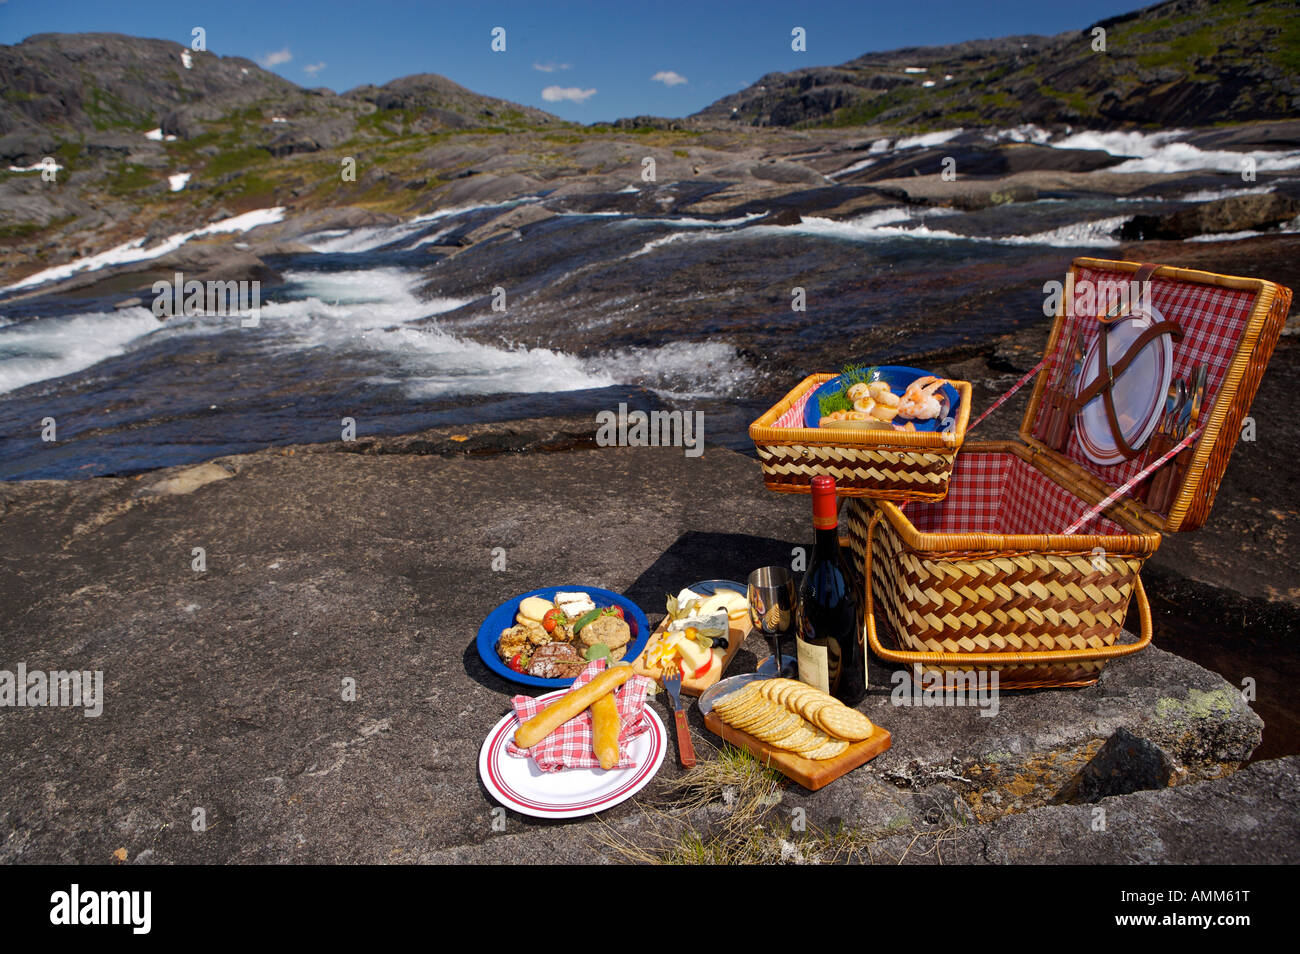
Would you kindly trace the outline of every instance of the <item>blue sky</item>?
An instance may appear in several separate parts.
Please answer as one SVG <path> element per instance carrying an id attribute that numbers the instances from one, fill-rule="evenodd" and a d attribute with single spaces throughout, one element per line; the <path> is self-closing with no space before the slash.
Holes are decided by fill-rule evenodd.
<path id="1" fill-rule="evenodd" d="M 542 108 L 573 121 L 590 122 L 640 114 L 682 117 L 750 84 L 767 72 L 841 63 L 867 52 L 1013 34 L 1050 34 L 1084 27 L 1097 20 L 1146 5 L 1139 0 L 908 0 L 810 3 L 778 2 L 680 2 L 673 0 L 610 3 L 402 2 L 395 0 L 288 2 L 234 0 L 194 3 L 183 0 L 0 0 L 0 43 L 11 44 L 38 32 L 110 31 L 190 43 L 192 28 L 203 27 L 210 52 L 248 57 L 301 85 L 344 90 L 420 72 L 437 72 L 475 91 Z M 806 29 L 807 52 L 791 50 L 791 29 Z M 506 52 L 492 52 L 492 29 L 505 28 Z"/>

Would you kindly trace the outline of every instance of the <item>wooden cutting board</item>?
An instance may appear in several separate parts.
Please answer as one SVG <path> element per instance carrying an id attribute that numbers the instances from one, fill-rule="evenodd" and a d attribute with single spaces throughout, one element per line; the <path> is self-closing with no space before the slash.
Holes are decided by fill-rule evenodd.
<path id="1" fill-rule="evenodd" d="M 774 768 L 810 791 L 815 791 L 872 759 L 891 747 L 891 734 L 877 724 L 868 739 L 850 744 L 846 750 L 835 758 L 820 760 L 809 760 L 789 751 L 777 748 L 723 722 L 715 712 L 709 710 L 704 719 L 706 726 L 713 732 L 727 741 L 746 750 L 763 764 Z"/>
<path id="2" fill-rule="evenodd" d="M 717 665 L 699 679 L 683 679 L 681 693 L 697 697 L 717 683 L 721 678 L 753 627 L 747 614 L 742 621 L 729 620 L 728 647 Z M 646 655 L 653 645 L 657 643 L 660 635 L 666 631 L 669 620 L 666 615 L 651 636 L 642 652 L 633 662 L 633 671 L 659 682 L 663 671 L 658 667 L 647 667 L 645 663 Z"/>

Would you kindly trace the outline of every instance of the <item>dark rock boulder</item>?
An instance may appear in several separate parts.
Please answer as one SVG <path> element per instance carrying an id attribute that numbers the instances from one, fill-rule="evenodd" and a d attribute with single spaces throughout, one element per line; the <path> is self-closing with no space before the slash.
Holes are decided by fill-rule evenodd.
<path id="1" fill-rule="evenodd" d="M 23 128 L 0 138 L 0 161 L 6 168 L 10 165 L 26 168 L 39 162 L 54 151 L 57 145 L 56 140 L 46 132 L 33 129 Z"/>
<path id="2" fill-rule="evenodd" d="M 1118 232 L 1120 238 L 1128 241 L 1184 239 L 1195 236 L 1270 229 L 1300 216 L 1300 201 L 1291 196 L 1277 193 L 1260 193 L 1218 199 L 1165 215 L 1138 215 L 1123 225 Z"/>

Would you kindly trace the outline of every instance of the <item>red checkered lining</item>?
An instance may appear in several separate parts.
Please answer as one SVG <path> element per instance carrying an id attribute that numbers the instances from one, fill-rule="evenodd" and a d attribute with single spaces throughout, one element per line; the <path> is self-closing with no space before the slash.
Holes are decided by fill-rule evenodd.
<path id="1" fill-rule="evenodd" d="M 1032 465 L 1009 453 L 975 453 L 969 451 L 958 455 L 947 496 L 943 500 L 931 502 L 913 501 L 907 503 L 904 513 L 918 531 L 932 533 L 1050 534 L 1062 532 L 1089 509 L 1088 504 L 1035 469 Z M 1084 534 L 1127 535 L 1128 531 L 1108 518 L 1098 515 L 1080 529 Z"/>
<path id="2" fill-rule="evenodd" d="M 804 410 L 808 401 L 818 386 L 812 386 L 807 389 L 795 402 L 791 407 L 774 422 L 773 427 L 779 428 L 804 427 Z"/>
<path id="3" fill-rule="evenodd" d="M 530 749 L 519 749 L 512 740 L 506 743 L 507 754 L 516 757 L 532 757 L 542 772 L 553 772 L 568 768 L 600 768 L 599 761 L 594 754 L 592 718 L 589 708 L 555 730 L 552 734 Z M 629 753 L 628 743 L 650 729 L 643 717 L 644 702 L 652 681 L 645 677 L 634 675 L 614 692 L 621 723 L 619 736 L 620 760 L 616 768 L 628 768 L 635 764 Z M 520 724 L 535 716 L 560 697 L 543 702 L 529 696 L 517 695 L 512 698 L 512 706 Z M 571 692 L 588 683 L 606 667 L 602 658 L 588 664 L 573 683 Z"/>
<path id="4" fill-rule="evenodd" d="M 1190 380 L 1194 365 L 1207 364 L 1208 374 L 1203 417 L 1208 414 L 1247 325 L 1255 300 L 1252 292 L 1157 278 L 1152 281 L 1152 303 L 1166 319 L 1176 322 L 1184 331 L 1184 338 L 1173 346 L 1174 376 Z M 1084 330 L 1083 348 L 1086 354 L 1097 332 L 1096 312 L 1103 306 L 1100 295 L 1090 314 L 1082 310 L 1083 294 L 1079 283 L 1088 282 L 1095 288 L 1105 283 L 1129 283 L 1133 277 L 1130 273 L 1078 268 L 1075 279 L 1075 314 L 1067 318 L 1048 366 L 1043 372 L 1049 381 L 1058 380 L 1058 369 L 1069 366 L 1072 357 L 1066 354 L 1073 334 Z M 1142 469 L 1142 454 L 1133 460 L 1109 466 L 1097 465 L 1084 455 L 1079 443 L 1077 429 L 1072 429 L 1065 455 L 1112 486 L 1122 483 Z"/>

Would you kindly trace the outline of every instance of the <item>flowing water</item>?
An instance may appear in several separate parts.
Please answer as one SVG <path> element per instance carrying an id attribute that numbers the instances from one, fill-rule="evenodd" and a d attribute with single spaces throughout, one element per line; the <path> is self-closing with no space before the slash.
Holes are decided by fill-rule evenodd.
<path id="1" fill-rule="evenodd" d="M 841 222 L 806 214 L 800 225 L 766 225 L 761 211 L 712 220 L 698 215 L 630 211 L 638 197 L 632 188 L 589 201 L 595 212 L 568 211 L 451 255 L 448 247 L 510 206 L 532 201 L 564 210 L 544 194 L 501 204 L 446 210 L 389 227 L 329 231 L 302 238 L 312 251 L 267 260 L 284 281 L 263 287 L 260 325 L 248 329 L 232 316 L 155 318 L 148 305 L 115 309 L 118 300 L 47 296 L 0 304 L 0 479 L 60 478 L 130 473 L 274 445 L 340 439 L 343 418 L 353 418 L 358 436 L 401 433 L 433 426 L 614 409 L 620 401 L 705 411 L 706 441 L 746 449 L 748 423 L 805 374 L 855 361 L 882 363 L 961 349 L 1042 318 L 1043 282 L 1062 277 L 1072 257 L 1115 249 L 1114 229 L 1132 214 L 1176 208 L 1171 198 L 1101 199 L 1065 195 L 964 213 L 942 208 L 881 208 Z M 0 293 L 38 288 L 43 280 L 176 249 L 197 231 L 145 248 L 141 240 L 30 278 Z M 1143 171 L 1162 161 L 1174 172 L 1196 162 L 1173 144 L 1148 135 L 1141 154 L 1133 143 L 1090 133 L 1089 147 L 1134 150 Z M 281 217 L 277 210 L 264 210 L 200 230 L 237 232 Z M 691 183 L 660 190 L 680 204 L 721 184 Z M 919 138 L 873 148 L 863 163 L 930 143 Z M 54 418 L 57 441 L 41 441 L 43 421 Z M 1219 156 L 1202 153 L 1202 168 L 1214 169 Z M 1296 168 L 1300 161 L 1287 153 L 1279 168 Z"/>

